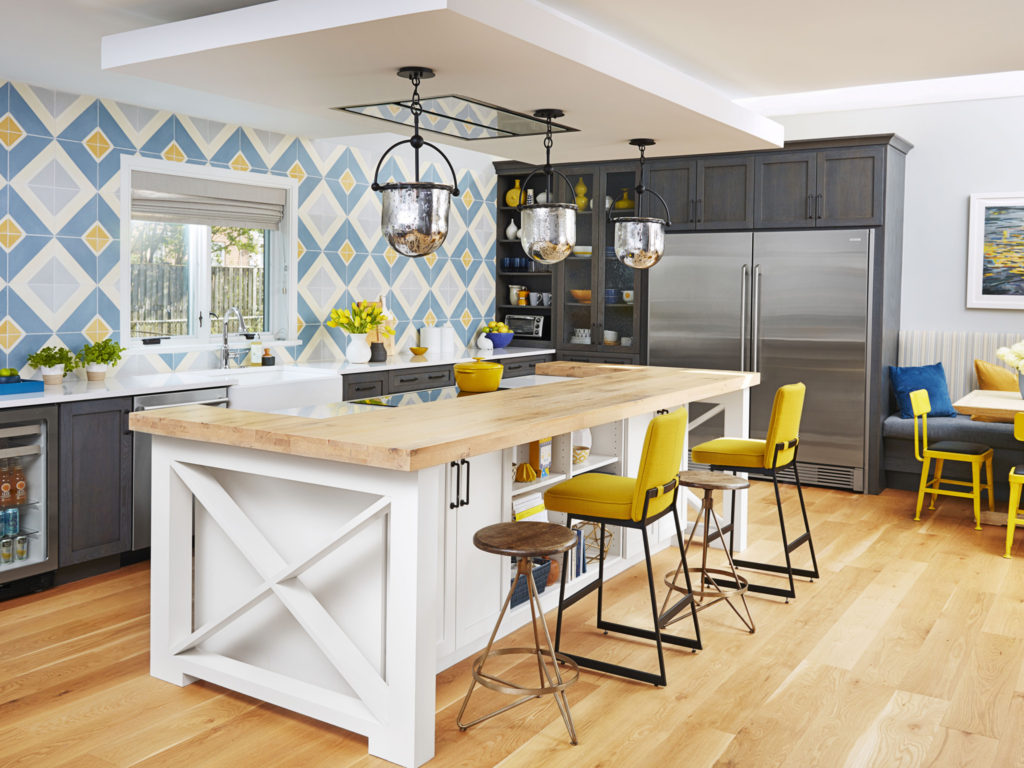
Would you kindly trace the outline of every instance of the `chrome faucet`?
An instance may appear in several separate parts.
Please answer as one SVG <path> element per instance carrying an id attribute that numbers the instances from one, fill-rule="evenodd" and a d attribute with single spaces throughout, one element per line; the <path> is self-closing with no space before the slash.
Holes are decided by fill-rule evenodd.
<path id="1" fill-rule="evenodd" d="M 239 309 L 235 306 L 231 306 L 224 312 L 222 320 L 222 331 L 221 368 L 227 368 L 230 358 L 230 353 L 228 345 L 228 322 L 233 313 L 237 319 L 239 328 L 239 333 L 249 333 L 243 317 Z M 215 313 L 210 314 L 216 317 Z"/>

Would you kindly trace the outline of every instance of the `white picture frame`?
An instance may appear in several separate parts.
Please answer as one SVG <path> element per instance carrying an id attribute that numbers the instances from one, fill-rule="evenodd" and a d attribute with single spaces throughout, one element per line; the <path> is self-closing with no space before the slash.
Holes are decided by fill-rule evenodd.
<path id="1" fill-rule="evenodd" d="M 1010 194 L 971 194 L 969 200 L 969 220 L 967 266 L 967 308 L 1024 310 L 1024 193 Z"/>

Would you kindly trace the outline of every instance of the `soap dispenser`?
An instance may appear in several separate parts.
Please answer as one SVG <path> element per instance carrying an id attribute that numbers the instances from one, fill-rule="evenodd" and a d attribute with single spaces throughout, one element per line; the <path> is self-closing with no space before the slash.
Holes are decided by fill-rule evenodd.
<path id="1" fill-rule="evenodd" d="M 263 349 L 258 332 L 251 342 L 247 364 L 250 366 L 261 366 Z"/>

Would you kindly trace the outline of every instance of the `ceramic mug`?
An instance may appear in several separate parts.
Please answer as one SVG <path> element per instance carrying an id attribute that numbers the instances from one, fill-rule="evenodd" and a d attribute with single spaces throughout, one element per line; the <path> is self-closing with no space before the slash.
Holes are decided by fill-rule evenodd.
<path id="1" fill-rule="evenodd" d="M 630 290 L 622 290 L 622 300 L 628 304 L 632 304 L 634 300 L 634 291 Z"/>
<path id="2" fill-rule="evenodd" d="M 610 330 L 606 330 L 604 333 L 604 339 L 605 343 L 612 344 L 617 344 L 619 340 L 619 333 L 615 331 Z"/>
<path id="3" fill-rule="evenodd" d="M 621 341 L 620 339 L 621 346 L 631 346 L 632 344 L 632 338 L 630 337 L 621 337 Z"/>
<path id="4" fill-rule="evenodd" d="M 529 292 L 529 302 L 530 306 L 541 306 L 541 293 L 537 292 Z"/>
<path id="5" fill-rule="evenodd" d="M 552 293 L 548 292 L 542 292 L 541 295 L 541 300 L 542 306 L 550 306 L 552 299 Z"/>

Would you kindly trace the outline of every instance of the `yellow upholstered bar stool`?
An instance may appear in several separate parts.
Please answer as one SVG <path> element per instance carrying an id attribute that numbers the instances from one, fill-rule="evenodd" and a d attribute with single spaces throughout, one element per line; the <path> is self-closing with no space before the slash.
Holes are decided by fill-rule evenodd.
<path id="1" fill-rule="evenodd" d="M 927 438 L 927 416 L 931 409 L 927 390 L 921 389 L 909 393 L 914 419 L 914 447 L 917 460 L 923 462 L 914 520 L 919 521 L 925 493 L 931 493 L 930 509 L 934 509 L 936 496 L 943 495 L 972 499 L 976 530 L 980 530 L 980 499 L 982 486 L 987 490 L 989 512 L 994 511 L 992 459 L 994 450 L 984 444 L 958 441 L 940 441 L 929 446 Z M 942 478 L 943 465 L 945 461 L 958 461 L 971 464 L 972 481 L 951 480 Z M 980 485 L 980 471 L 983 464 L 986 470 L 987 485 Z M 959 487 L 970 487 L 970 492 L 942 487 L 942 483 Z M 935 460 L 935 474 L 932 480 L 928 479 L 931 460 Z"/>
<path id="2" fill-rule="evenodd" d="M 686 568 L 682 532 L 676 506 L 678 491 L 677 475 L 682 459 L 687 417 L 686 408 L 654 418 L 648 424 L 637 479 L 597 473 L 583 474 L 553 486 L 543 495 L 547 510 L 566 514 L 568 527 L 578 520 L 593 522 L 600 526 L 600 553 L 598 578 L 566 599 L 566 568 L 562 569 L 555 649 L 559 651 L 564 610 L 597 589 L 597 625 L 599 629 L 656 641 L 659 672 L 655 673 L 568 653 L 579 666 L 658 685 L 666 685 L 663 642 L 696 650 L 701 648 L 699 625 L 696 612 L 692 612 L 693 638 L 667 634 L 661 629 L 647 526 L 669 514 L 673 516 L 680 553 L 684 559 L 685 593 L 681 600 L 684 604 L 692 600 L 689 573 Z M 606 529 L 608 525 L 641 530 L 644 549 L 652 620 L 650 628 L 627 625 L 604 620 L 603 613 L 604 558 Z"/>
<path id="3" fill-rule="evenodd" d="M 794 576 L 806 577 L 812 580 L 820 577 L 796 462 L 799 439 L 799 431 L 806 388 L 802 382 L 780 386 L 775 396 L 766 439 L 719 438 L 692 447 L 691 458 L 694 463 L 710 465 L 711 470 L 764 475 L 773 480 L 785 565 L 754 561 L 733 557 L 733 562 L 737 567 L 787 575 L 788 588 L 752 583 L 748 583 L 747 591 L 784 597 L 787 601 L 795 596 Z M 779 484 L 778 472 L 791 466 L 800 503 L 804 532 L 792 540 L 788 539 Z M 805 543 L 808 547 L 811 563 L 811 569 L 793 567 L 791 554 Z M 735 494 L 730 521 L 721 530 L 729 535 L 729 552 L 734 554 Z M 718 580 L 719 585 L 736 589 L 742 585 L 732 581 Z"/>
<path id="4" fill-rule="evenodd" d="M 1017 465 L 1011 469 L 1009 474 L 1010 494 L 1007 525 L 1006 546 L 1004 557 L 1010 558 L 1015 528 L 1017 524 L 1022 488 L 1024 484 L 1024 465 Z M 1014 436 L 1019 441 L 1024 441 L 1024 412 L 1017 412 L 1014 418 Z"/>
<path id="5" fill-rule="evenodd" d="M 577 544 L 573 531 L 552 523 L 525 521 L 493 524 L 474 533 L 474 545 L 483 551 L 517 559 L 517 571 L 487 645 L 472 667 L 472 680 L 457 717 L 457 724 L 462 730 L 509 710 L 525 702 L 546 694 L 553 694 L 573 745 L 578 742 L 565 690 L 579 679 L 578 666 L 566 655 L 557 653 L 553 646 L 532 573 L 533 558 L 563 554 L 562 570 L 567 564 L 567 552 Z M 525 577 L 530 605 L 534 642 L 533 647 L 517 647 L 492 650 L 497 633 L 517 585 L 520 576 Z M 495 657 L 509 654 L 535 656 L 538 667 L 539 686 L 526 686 L 508 681 L 484 670 L 485 662 Z M 475 688 L 478 684 L 501 693 L 521 696 L 516 701 L 468 722 L 462 720 Z M 538 623 L 542 629 L 547 646 L 542 648 Z M 569 673 L 563 677 L 563 664 Z"/>

